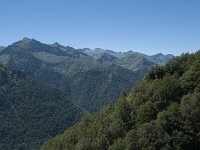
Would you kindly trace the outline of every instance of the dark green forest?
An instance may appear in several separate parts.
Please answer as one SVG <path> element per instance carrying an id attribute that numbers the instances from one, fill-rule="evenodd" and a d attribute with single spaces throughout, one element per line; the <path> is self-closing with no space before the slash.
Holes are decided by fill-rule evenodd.
<path id="1" fill-rule="evenodd" d="M 71 126 L 78 121 L 88 113 L 83 110 L 78 106 L 70 101 L 70 99 L 64 94 L 58 90 L 47 84 L 41 81 L 30 78 L 23 73 L 18 71 L 12 71 L 0 65 L 0 150 L 13 150 L 11 149 L 22 150 L 37 149 L 48 139 L 54 136 L 63 132 L 63 130 Z"/>
<path id="2" fill-rule="evenodd" d="M 42 150 L 111 150 L 159 150 L 171 149 L 184 150 L 200 150 L 200 51 L 193 54 L 183 54 L 179 57 L 174 58 L 164 66 L 154 66 L 139 84 L 129 93 L 122 92 L 116 105 L 108 105 L 95 115 L 91 115 L 67 130 L 62 134 L 55 137 L 49 140 L 42 146 Z"/>

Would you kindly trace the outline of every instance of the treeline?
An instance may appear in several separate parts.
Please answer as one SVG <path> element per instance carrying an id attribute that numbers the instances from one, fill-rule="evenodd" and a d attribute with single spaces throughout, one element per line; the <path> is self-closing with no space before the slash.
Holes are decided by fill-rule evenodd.
<path id="1" fill-rule="evenodd" d="M 146 75 L 142 81 L 130 94 L 122 93 L 120 98 L 115 106 L 111 105 L 107 106 L 95 115 L 88 117 L 74 126 L 68 129 L 62 134 L 48 141 L 42 146 L 41 150 L 62 150 L 66 149 L 71 150 L 122 150 L 145 149 L 149 150 L 172 149 L 187 149 L 196 150 L 200 149 L 200 51 L 193 54 L 184 54 L 172 60 L 164 66 L 156 66 Z"/>

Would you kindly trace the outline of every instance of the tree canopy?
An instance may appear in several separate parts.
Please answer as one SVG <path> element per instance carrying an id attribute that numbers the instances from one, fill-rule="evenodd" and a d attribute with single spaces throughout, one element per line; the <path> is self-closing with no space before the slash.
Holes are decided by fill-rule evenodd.
<path id="1" fill-rule="evenodd" d="M 130 94 L 123 93 L 116 104 L 117 105 L 109 105 L 104 108 L 98 113 L 88 117 L 67 130 L 62 134 L 55 137 L 49 140 L 42 146 L 41 150 L 62 150 L 66 149 L 73 150 L 119 150 L 123 149 L 128 150 L 138 149 L 144 150 L 177 149 L 189 149 L 196 150 L 200 149 L 200 51 L 193 54 L 183 54 L 179 57 L 176 57 L 164 66 L 155 66 L 135 88 Z"/>

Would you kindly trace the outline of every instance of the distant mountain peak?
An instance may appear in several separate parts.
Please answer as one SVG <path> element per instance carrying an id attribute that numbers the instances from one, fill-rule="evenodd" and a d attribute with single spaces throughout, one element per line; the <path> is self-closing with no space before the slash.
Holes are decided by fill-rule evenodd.
<path id="1" fill-rule="evenodd" d="M 42 44 L 42 43 L 34 39 L 28 38 L 29 37 L 24 37 L 23 39 L 17 42 L 13 43 L 14 44 L 31 44 L 35 43 L 40 44 L 38 43 Z"/>
<path id="2" fill-rule="evenodd" d="M 23 39 L 12 44 L 10 45 L 13 46 L 17 46 L 25 49 L 28 50 L 32 49 L 38 46 L 39 47 L 44 44 L 42 43 L 41 42 L 34 39 L 29 39 L 31 38 L 24 37 Z"/>
<path id="3" fill-rule="evenodd" d="M 174 58 L 174 55 L 170 54 L 165 55 L 161 53 L 157 53 L 159 54 L 152 55 L 151 57 L 155 63 L 160 64 L 164 64 L 171 59 Z"/>
<path id="4" fill-rule="evenodd" d="M 155 54 L 158 55 L 165 55 L 162 53 L 157 53 L 159 54 Z"/>
<path id="5" fill-rule="evenodd" d="M 96 49 L 92 49 L 94 50 L 105 51 L 103 49 L 99 48 L 94 48 Z"/>
<path id="6" fill-rule="evenodd" d="M 27 37 L 25 37 L 20 41 L 26 42 L 30 42 L 34 40 L 35 39 L 31 39 Z"/>
<path id="7" fill-rule="evenodd" d="M 132 50 L 130 50 L 126 53 L 136 53 Z"/>
<path id="8" fill-rule="evenodd" d="M 64 46 L 57 42 L 54 43 L 50 45 L 56 47 L 63 47 L 64 47 Z"/>
<path id="9" fill-rule="evenodd" d="M 173 56 L 174 58 L 174 55 L 170 54 L 166 54 L 166 55 L 162 53 L 158 53 L 154 55 L 151 56 Z"/>
<path id="10" fill-rule="evenodd" d="M 112 50 L 107 50 L 109 49 L 105 50 L 106 52 L 111 53 L 118 53 Z M 121 53 L 120 51 L 119 53 Z"/>
<path id="11" fill-rule="evenodd" d="M 155 56 L 159 57 L 160 55 L 160 57 L 165 56 L 163 53 L 158 53 L 154 55 L 151 56 Z"/>

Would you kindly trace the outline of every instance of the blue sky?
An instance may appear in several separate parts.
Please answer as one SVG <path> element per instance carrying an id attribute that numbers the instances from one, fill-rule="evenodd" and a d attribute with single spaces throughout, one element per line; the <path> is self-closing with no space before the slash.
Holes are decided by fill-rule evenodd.
<path id="1" fill-rule="evenodd" d="M 147 54 L 153 54 L 161 52 L 165 54 L 170 53 L 178 55 L 184 52 L 193 52 L 200 49 L 200 13 L 199 8 L 200 4 L 200 0 L 0 0 L 0 45 L 8 45 L 25 37 L 33 38 L 45 43 L 51 43 L 58 42 L 63 45 L 68 45 L 77 48 L 83 48 L 87 47 L 92 48 L 97 48 L 110 49 L 116 51 L 126 51 L 131 50 L 141 52 Z"/>

